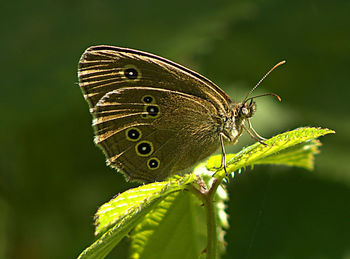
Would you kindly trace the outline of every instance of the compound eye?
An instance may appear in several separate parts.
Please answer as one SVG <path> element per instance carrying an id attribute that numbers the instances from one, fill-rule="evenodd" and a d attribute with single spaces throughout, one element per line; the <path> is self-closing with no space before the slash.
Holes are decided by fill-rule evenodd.
<path id="1" fill-rule="evenodd" d="M 243 115 L 247 116 L 249 112 L 247 108 L 243 107 L 242 110 L 241 110 Z"/>

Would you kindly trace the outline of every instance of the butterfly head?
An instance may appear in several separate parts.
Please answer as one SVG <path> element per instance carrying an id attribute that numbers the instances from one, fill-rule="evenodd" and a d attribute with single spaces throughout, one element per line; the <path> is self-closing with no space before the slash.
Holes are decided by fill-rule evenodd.
<path id="1" fill-rule="evenodd" d="M 254 114 L 256 110 L 256 104 L 253 99 L 264 96 L 274 96 L 281 102 L 281 98 L 276 94 L 272 93 L 268 93 L 252 96 L 254 97 L 249 97 L 253 92 L 268 75 L 277 67 L 285 63 L 285 61 L 281 61 L 268 71 L 259 81 L 248 93 L 244 100 L 239 103 L 233 103 L 231 107 L 231 116 L 224 118 L 224 124 L 223 129 L 221 132 L 222 135 L 231 142 L 235 143 L 240 135 L 242 134 L 243 129 L 247 131 L 252 138 L 258 141 L 263 144 L 262 140 L 263 138 L 253 129 L 251 124 L 250 119 Z M 246 121 L 248 124 L 248 129 L 244 124 Z M 251 128 L 252 132 L 249 130 Z"/>
<path id="2" fill-rule="evenodd" d="M 231 117 L 227 120 L 225 122 L 225 127 L 230 133 L 228 134 L 231 142 L 236 138 L 241 134 L 244 123 L 252 117 L 253 117 L 256 110 L 256 103 L 255 103 L 252 98 L 249 102 L 246 101 L 233 104 L 231 110 L 232 108 Z"/>
<path id="3" fill-rule="evenodd" d="M 240 135 L 242 134 L 242 130 L 244 129 L 244 123 L 250 119 L 254 114 L 256 110 L 256 104 L 252 99 L 248 102 L 232 103 L 231 110 L 232 111 L 227 114 L 230 114 L 226 117 L 224 117 L 223 126 L 221 133 L 223 134 L 226 139 L 230 142 L 235 143 Z"/>
<path id="4" fill-rule="evenodd" d="M 243 120 L 251 118 L 254 114 L 256 110 L 256 104 L 252 99 L 248 102 L 239 103 L 236 107 L 234 113 L 238 121 L 243 121 Z"/>
<path id="5" fill-rule="evenodd" d="M 277 94 L 271 93 L 267 93 L 248 98 L 246 98 L 243 102 L 237 103 L 233 103 L 231 107 L 231 116 L 224 118 L 224 124 L 222 132 L 221 132 L 228 141 L 235 143 L 240 135 L 242 134 L 243 129 L 247 131 L 252 138 L 262 143 L 261 139 L 264 139 L 252 128 L 250 120 L 253 117 L 256 110 L 256 104 L 253 98 L 255 98 L 269 95 L 274 96 L 281 102 L 281 98 Z M 248 127 L 244 126 L 247 121 Z M 249 129 L 251 129 L 254 133 L 253 135 Z"/>

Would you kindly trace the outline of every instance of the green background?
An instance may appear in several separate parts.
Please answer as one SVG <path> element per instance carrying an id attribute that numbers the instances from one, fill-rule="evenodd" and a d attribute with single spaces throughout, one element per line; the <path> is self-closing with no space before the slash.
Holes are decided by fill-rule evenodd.
<path id="1" fill-rule="evenodd" d="M 314 172 L 293 168 L 258 166 L 253 170 L 248 169 L 233 179 L 229 185 L 230 199 L 228 210 L 231 227 L 226 236 L 227 252 L 223 258 L 350 258 L 350 169 L 349 165 L 350 125 L 349 107 L 350 83 L 350 1 L 216 1 L 67 1 L 7 1 L 1 4 L 0 26 L 1 30 L 0 51 L 1 56 L 0 137 L 0 258 L 74 258 L 93 241 L 93 216 L 99 205 L 135 184 L 126 183 L 122 176 L 106 166 L 103 154 L 92 142 L 93 134 L 88 107 L 77 84 L 77 63 L 83 51 L 91 45 L 106 44 L 139 49 L 157 54 L 192 68 L 214 81 L 235 100 L 241 100 L 269 68 L 282 59 L 286 59 L 287 63 L 272 73 L 255 93 L 274 92 L 282 96 L 283 102 L 279 103 L 271 97 L 257 99 L 258 110 L 253 120 L 254 127 L 262 135 L 267 137 L 302 126 L 321 126 L 336 130 L 336 134 L 322 138 L 322 151 L 316 158 Z M 128 240 L 124 240 L 109 258 L 125 258 L 128 252 Z M 244 135 L 231 150 L 234 152 L 255 141 Z"/>

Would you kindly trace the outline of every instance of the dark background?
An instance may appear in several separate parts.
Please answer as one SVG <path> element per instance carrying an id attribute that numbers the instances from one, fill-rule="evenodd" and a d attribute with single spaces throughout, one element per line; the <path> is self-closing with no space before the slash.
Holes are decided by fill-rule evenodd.
<path id="1" fill-rule="evenodd" d="M 93 144 L 90 113 L 77 84 L 77 66 L 80 56 L 87 47 L 98 44 L 107 44 L 138 49 L 154 53 L 178 62 L 200 72 L 218 84 L 235 100 L 242 100 L 245 95 L 269 68 L 282 59 L 286 59 L 287 63 L 272 73 L 255 93 L 276 92 L 283 98 L 282 104 L 269 97 L 258 99 L 258 111 L 252 122 L 258 132 L 267 137 L 302 126 L 320 126 L 337 130 L 336 134 L 322 138 L 323 145 L 317 158 L 314 171 L 283 167 L 257 166 L 253 171 L 249 169 L 234 178 L 229 185 L 230 199 L 228 210 L 231 227 L 227 234 L 227 252 L 224 258 L 350 258 L 350 176 L 349 157 L 350 131 L 349 102 L 350 26 L 349 1 L 199 1 L 178 0 L 174 1 L 7 1 L 1 4 L 0 26 L 1 30 L 0 51 L 1 56 L 0 135 L 0 258 L 74 258 L 93 241 L 93 216 L 98 206 L 116 194 L 135 185 L 125 182 L 123 177 L 105 165 L 103 153 Z M 114 258 L 126 258 L 128 241 L 124 240 L 114 251 Z M 254 141 L 245 135 L 231 151 L 237 151 Z"/>

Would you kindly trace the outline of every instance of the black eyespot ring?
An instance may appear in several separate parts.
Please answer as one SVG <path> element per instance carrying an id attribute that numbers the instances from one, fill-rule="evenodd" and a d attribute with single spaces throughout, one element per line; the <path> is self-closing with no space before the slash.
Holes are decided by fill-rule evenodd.
<path id="1" fill-rule="evenodd" d="M 134 80 L 138 78 L 138 71 L 134 68 L 126 68 L 124 71 L 124 76 L 129 79 L 132 80 Z"/>
<path id="2" fill-rule="evenodd" d="M 150 95 L 146 95 L 142 97 L 142 101 L 145 103 L 149 104 L 154 102 L 154 97 Z"/>
<path id="3" fill-rule="evenodd" d="M 140 141 L 140 142 L 136 144 L 135 148 L 137 155 L 144 157 L 146 157 L 152 154 L 153 152 L 153 146 L 151 142 L 149 141 Z"/>
<path id="4" fill-rule="evenodd" d="M 147 162 L 147 166 L 150 170 L 154 170 L 159 168 L 160 164 L 160 162 L 158 158 L 154 157 L 150 158 Z"/>
<path id="5" fill-rule="evenodd" d="M 156 117 L 159 113 L 159 107 L 154 105 L 150 105 L 146 107 L 146 111 L 148 112 L 149 116 Z"/>
<path id="6" fill-rule="evenodd" d="M 126 130 L 126 136 L 127 140 L 132 141 L 134 142 L 139 140 L 141 138 L 142 134 L 141 130 L 135 127 L 133 127 Z"/>

